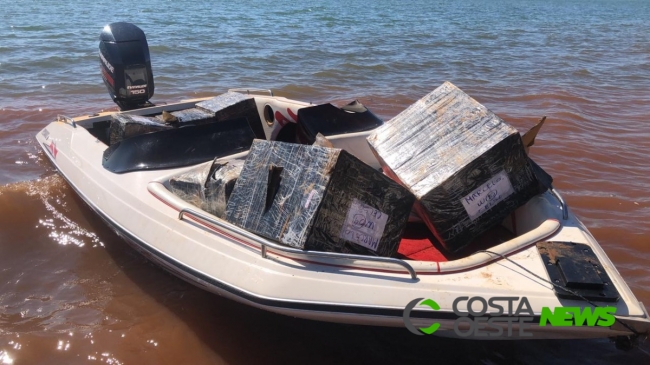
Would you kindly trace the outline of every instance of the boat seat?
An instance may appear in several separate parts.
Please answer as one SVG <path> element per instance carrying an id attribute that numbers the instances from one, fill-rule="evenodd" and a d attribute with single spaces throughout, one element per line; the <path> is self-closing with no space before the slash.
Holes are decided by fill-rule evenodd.
<path id="1" fill-rule="evenodd" d="M 382 125 L 384 122 L 357 101 L 341 108 L 339 108 L 331 104 L 325 104 L 302 108 L 298 112 L 298 124 L 297 137 L 299 142 L 306 144 L 313 144 L 318 133 L 328 136 L 372 130 Z"/>

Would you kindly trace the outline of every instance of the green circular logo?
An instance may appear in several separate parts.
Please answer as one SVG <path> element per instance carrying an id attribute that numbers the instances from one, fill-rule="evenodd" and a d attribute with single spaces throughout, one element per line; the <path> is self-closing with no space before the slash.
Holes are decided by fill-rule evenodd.
<path id="1" fill-rule="evenodd" d="M 417 298 L 408 303 L 404 310 L 403 317 L 404 323 L 407 329 L 411 332 L 417 335 L 421 335 L 425 334 L 429 335 L 434 333 L 440 327 L 440 323 L 434 323 L 430 326 L 425 328 L 416 328 L 411 322 L 410 318 L 410 314 L 416 305 L 428 306 L 430 308 L 434 310 L 440 310 L 440 306 L 432 299 Z"/>

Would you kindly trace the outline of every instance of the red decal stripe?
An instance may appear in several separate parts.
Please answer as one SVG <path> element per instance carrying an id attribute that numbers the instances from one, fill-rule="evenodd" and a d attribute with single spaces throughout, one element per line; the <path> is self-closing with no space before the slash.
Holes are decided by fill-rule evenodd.
<path id="1" fill-rule="evenodd" d="M 295 114 L 293 112 L 290 108 L 287 108 L 287 112 L 290 117 L 297 123 L 298 121 L 298 116 Z"/>
<path id="2" fill-rule="evenodd" d="M 275 116 L 275 118 L 282 127 L 291 121 L 285 118 L 283 114 L 278 111 L 276 111 Z"/>
<path id="3" fill-rule="evenodd" d="M 104 68 L 105 67 L 101 66 L 102 73 L 104 77 L 109 83 L 112 86 L 114 86 L 114 81 L 112 77 L 110 75 Z"/>

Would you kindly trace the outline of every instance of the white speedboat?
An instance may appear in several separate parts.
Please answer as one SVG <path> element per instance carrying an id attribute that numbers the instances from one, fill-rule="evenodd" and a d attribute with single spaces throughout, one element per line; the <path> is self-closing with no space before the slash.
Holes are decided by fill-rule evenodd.
<path id="1" fill-rule="evenodd" d="M 153 262 L 201 288 L 251 306 L 286 315 L 315 320 L 381 326 L 405 327 L 417 334 L 433 332 L 437 335 L 455 337 L 520 339 L 613 337 L 623 345 L 643 338 L 650 328 L 650 320 L 643 304 L 638 301 L 596 240 L 567 207 L 558 192 L 552 189 L 534 198 L 511 214 L 500 226 L 459 254 L 451 255 L 444 252 L 422 225 L 412 224 L 406 228 L 397 257 L 382 257 L 299 250 L 273 242 L 242 229 L 182 199 L 170 190 L 170 179 L 197 167 L 210 164 L 215 156 L 222 162 L 246 157 L 247 149 L 233 142 L 220 130 L 178 128 L 132 137 L 110 146 L 111 119 L 117 115 L 161 118 L 194 108 L 199 100 L 70 118 L 61 116 L 38 133 L 36 138 L 50 160 L 78 195 L 122 237 Z M 271 140 L 283 138 L 283 132 L 291 129 L 300 110 L 311 104 L 248 90 L 231 90 L 240 96 L 253 100 L 260 125 L 251 126 L 258 136 Z M 327 133 L 333 147 L 345 149 L 372 167 L 380 167 L 365 140 L 373 130 L 366 125 L 342 133 Z M 344 108 L 349 114 L 363 113 L 365 109 L 358 105 Z M 190 146 L 213 146 L 197 152 Z M 102 55 L 102 66 L 112 61 Z"/>

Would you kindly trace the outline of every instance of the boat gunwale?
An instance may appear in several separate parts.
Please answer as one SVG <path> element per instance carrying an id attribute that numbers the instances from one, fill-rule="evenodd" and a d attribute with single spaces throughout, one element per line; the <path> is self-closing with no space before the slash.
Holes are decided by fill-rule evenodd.
<path id="1" fill-rule="evenodd" d="M 360 255 L 351 255 L 331 253 L 324 256 L 322 252 L 302 251 L 292 248 L 284 248 L 262 237 L 255 236 L 255 240 L 246 236 L 254 234 L 246 231 L 242 233 L 242 229 L 199 208 L 181 199 L 168 190 L 164 182 L 168 180 L 168 176 L 150 182 L 147 186 L 149 193 L 164 204 L 179 213 L 179 220 L 186 216 L 207 229 L 214 234 L 230 238 L 249 248 L 259 252 L 264 257 L 268 258 L 269 254 L 282 258 L 304 263 L 322 265 L 357 270 L 372 271 L 396 274 L 409 274 L 414 281 L 417 275 L 437 275 L 452 274 L 476 269 L 502 259 L 520 252 L 553 235 L 561 228 L 561 223 L 556 218 L 549 218 L 543 221 L 537 228 L 516 237 L 491 248 L 492 253 L 478 252 L 463 258 L 446 262 L 407 260 L 392 258 L 383 262 L 368 259 L 363 265 L 359 261 L 367 259 Z M 407 266 L 413 268 L 415 272 L 387 268 L 388 264 Z M 310 256 L 314 257 L 321 256 L 315 260 L 305 259 Z M 346 264 L 337 263 L 343 260 L 348 260 Z M 271 248 L 264 249 L 265 245 Z M 277 252 L 281 250 L 284 254 Z"/>

